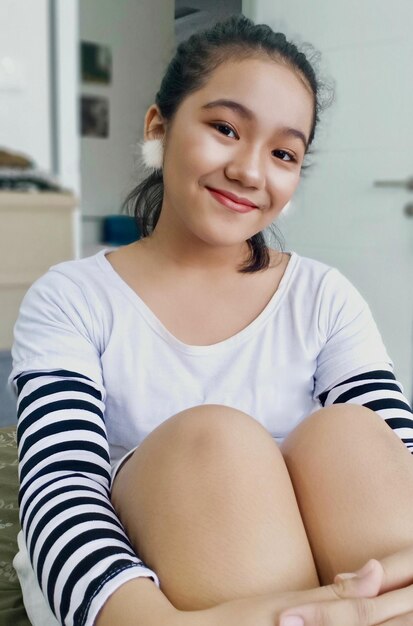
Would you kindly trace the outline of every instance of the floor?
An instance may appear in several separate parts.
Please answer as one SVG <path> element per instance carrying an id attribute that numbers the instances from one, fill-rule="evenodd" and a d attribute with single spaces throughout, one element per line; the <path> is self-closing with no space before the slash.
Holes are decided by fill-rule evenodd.
<path id="1" fill-rule="evenodd" d="M 0 428 L 11 425 L 15 425 L 17 421 L 16 400 L 11 390 L 6 387 L 8 377 L 12 368 L 11 352 L 0 351 Z"/>

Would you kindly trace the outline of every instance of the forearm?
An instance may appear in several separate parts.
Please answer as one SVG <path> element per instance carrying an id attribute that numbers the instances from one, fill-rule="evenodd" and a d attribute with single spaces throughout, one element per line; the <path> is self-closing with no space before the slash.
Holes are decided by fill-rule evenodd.
<path id="1" fill-rule="evenodd" d="M 364 594 L 371 597 L 378 592 L 377 581 L 371 581 L 369 590 L 362 587 L 345 590 L 341 586 L 329 585 L 301 591 L 290 591 L 264 594 L 230 600 L 209 608 L 195 611 L 182 611 L 175 608 L 159 588 L 148 578 L 140 577 L 122 585 L 107 601 L 99 613 L 93 626 L 110 626 L 120 623 L 124 626 L 248 626 L 268 626 L 277 624 L 280 614 L 287 609 L 309 603 L 330 602 L 347 597 L 360 597 Z"/>
<path id="2" fill-rule="evenodd" d="M 77 372 L 59 371 L 25 373 L 21 376 L 18 403 L 19 420 L 18 425 L 20 484 L 20 517 L 30 560 L 47 604 L 61 624 L 82 624 L 92 626 L 99 610 L 116 589 L 139 576 L 152 575 L 155 581 L 157 575 L 146 567 L 135 553 L 110 501 L 109 495 L 110 479 L 109 452 L 104 420 L 103 387 Z M 49 401 L 53 390 L 53 402 Z"/>
<path id="3" fill-rule="evenodd" d="M 207 609 L 192 611 L 181 611 L 175 608 L 158 586 L 150 578 L 140 577 L 127 582 L 119 587 L 107 600 L 98 614 L 93 626 L 112 626 L 117 623 L 126 626 L 182 626 L 182 624 L 193 626 L 210 626 L 220 623 L 226 626 L 238 624 L 244 611 L 248 613 L 255 612 L 260 624 L 263 615 L 275 617 L 298 601 L 297 592 L 275 593 L 243 598 L 225 602 Z M 318 589 L 301 592 L 299 597 L 301 601 L 309 601 L 319 599 L 320 592 Z M 330 595 L 325 595 L 331 599 Z"/>
<path id="4" fill-rule="evenodd" d="M 112 626 L 117 623 L 126 626 L 162 626 L 166 624 L 171 625 L 173 617 L 179 613 L 155 583 L 150 578 L 140 577 L 125 583 L 110 596 L 100 611 L 95 622 L 95 626 Z"/>

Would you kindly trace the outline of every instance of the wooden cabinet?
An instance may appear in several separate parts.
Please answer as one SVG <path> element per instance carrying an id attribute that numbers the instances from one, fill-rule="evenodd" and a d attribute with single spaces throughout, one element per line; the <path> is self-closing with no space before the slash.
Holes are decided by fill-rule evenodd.
<path id="1" fill-rule="evenodd" d="M 69 193 L 31 192 L 26 193 L 14 192 L 0 192 L 0 350 L 10 350 L 13 342 L 13 329 L 24 294 L 33 282 L 47 271 L 49 267 L 62 261 L 79 258 L 80 242 L 80 217 L 76 198 Z"/>

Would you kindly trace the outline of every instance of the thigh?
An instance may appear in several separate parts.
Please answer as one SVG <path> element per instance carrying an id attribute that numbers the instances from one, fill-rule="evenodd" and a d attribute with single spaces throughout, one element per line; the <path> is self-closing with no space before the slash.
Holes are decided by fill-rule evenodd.
<path id="1" fill-rule="evenodd" d="M 316 564 L 320 581 L 324 584 L 332 583 L 335 573 L 355 570 L 360 567 L 370 558 L 380 558 L 411 545 L 413 536 L 413 458 L 403 443 L 378 414 L 362 406 L 350 404 L 342 404 L 322 409 L 309 416 L 284 440 L 281 449 L 291 477 Z"/>
<path id="2" fill-rule="evenodd" d="M 112 501 L 138 556 L 158 574 L 163 591 L 174 605 L 189 610 L 211 606 L 230 599 L 262 593 L 313 588 L 319 585 L 315 566 L 288 472 L 278 446 L 264 427 L 245 413 L 220 405 L 202 405 L 179 413 L 163 423 L 148 436 L 120 470 L 113 484 Z"/>

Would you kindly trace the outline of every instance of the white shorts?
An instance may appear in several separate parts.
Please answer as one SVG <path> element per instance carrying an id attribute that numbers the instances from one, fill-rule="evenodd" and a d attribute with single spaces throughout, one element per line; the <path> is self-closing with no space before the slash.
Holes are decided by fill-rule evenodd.
<path id="1" fill-rule="evenodd" d="M 56 618 L 52 612 L 42 592 L 30 561 L 23 533 L 23 531 L 20 531 L 17 538 L 19 551 L 14 558 L 13 565 L 15 569 L 22 589 L 23 601 L 30 623 L 34 626 L 59 626 L 60 622 Z"/>
<path id="2" fill-rule="evenodd" d="M 137 445 L 125 454 L 120 460 L 116 462 L 112 469 L 111 484 L 113 485 L 114 480 L 116 476 L 125 462 L 126 462 L 135 451 L 138 447 L 138 445 Z"/>
<path id="3" fill-rule="evenodd" d="M 13 562 L 13 566 L 16 571 L 22 589 L 23 601 L 29 620 L 33 626 L 59 626 L 60 622 L 56 618 L 52 612 L 43 594 L 30 561 L 23 533 L 23 531 L 20 531 L 17 538 L 19 551 L 14 558 Z M 133 453 L 138 446 L 136 446 L 122 457 L 112 468 L 111 484 L 122 466 Z"/>

